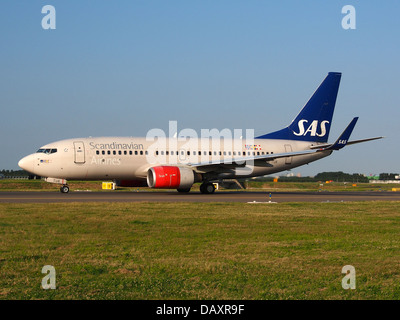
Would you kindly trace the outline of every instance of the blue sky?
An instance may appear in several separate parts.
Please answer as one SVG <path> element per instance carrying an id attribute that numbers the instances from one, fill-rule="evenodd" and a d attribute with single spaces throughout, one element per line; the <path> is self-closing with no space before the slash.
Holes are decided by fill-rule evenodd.
<path id="1" fill-rule="evenodd" d="M 1 39 L 0 62 L 0 123 L 1 169 L 18 169 L 17 161 L 46 143 L 66 138 L 93 136 L 145 136 L 149 129 L 162 127 L 167 133 L 169 120 L 178 120 L 178 129 L 193 128 L 199 132 L 203 128 L 254 129 L 256 135 L 273 131 L 288 125 L 329 71 L 338 71 L 343 73 L 329 141 L 334 141 L 354 116 L 361 117 L 351 138 L 358 139 L 383 135 L 387 139 L 348 147 L 321 161 L 292 170 L 306 175 L 312 175 L 322 171 L 337 171 L 369 173 L 399 172 L 400 150 L 398 146 L 400 113 L 397 97 L 399 91 L 400 23 L 398 17 L 400 1 L 215 1 L 38 1 L 21 1 L 2 1 L 0 16 Z M 47 3 L 56 8 L 56 30 L 45 30 L 41 28 L 42 8 Z M 343 5 L 352 4 L 356 10 L 356 30 L 344 30 L 341 25 Z"/>

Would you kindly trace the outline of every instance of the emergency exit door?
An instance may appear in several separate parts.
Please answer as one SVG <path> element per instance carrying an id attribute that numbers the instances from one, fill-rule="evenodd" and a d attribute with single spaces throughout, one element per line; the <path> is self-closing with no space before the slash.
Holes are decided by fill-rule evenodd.
<path id="1" fill-rule="evenodd" d="M 79 142 L 74 142 L 74 153 L 75 159 L 74 157 L 74 162 L 78 164 L 82 164 L 85 163 L 85 153 L 84 144 L 85 143 L 77 141 Z"/>

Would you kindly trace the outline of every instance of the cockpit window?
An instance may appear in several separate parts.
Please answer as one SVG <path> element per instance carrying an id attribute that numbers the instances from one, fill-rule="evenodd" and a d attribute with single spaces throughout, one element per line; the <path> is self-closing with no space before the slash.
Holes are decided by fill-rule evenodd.
<path id="1" fill-rule="evenodd" d="M 36 152 L 39 153 L 52 154 L 57 152 L 57 149 L 55 148 L 51 149 L 40 149 Z"/>

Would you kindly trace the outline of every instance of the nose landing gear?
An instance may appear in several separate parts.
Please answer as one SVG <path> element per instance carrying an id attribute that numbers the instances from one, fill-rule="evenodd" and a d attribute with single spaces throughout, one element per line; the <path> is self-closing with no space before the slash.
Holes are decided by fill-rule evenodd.
<path id="1" fill-rule="evenodd" d="M 66 179 L 62 179 L 56 178 L 47 177 L 46 179 L 45 177 L 45 181 L 49 183 L 56 184 L 61 184 L 60 191 L 62 193 L 68 193 L 69 191 L 69 187 Z"/>

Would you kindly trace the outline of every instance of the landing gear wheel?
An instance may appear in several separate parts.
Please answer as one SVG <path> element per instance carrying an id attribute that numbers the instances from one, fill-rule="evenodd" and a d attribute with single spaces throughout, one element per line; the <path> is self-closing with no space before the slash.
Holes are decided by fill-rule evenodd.
<path id="1" fill-rule="evenodd" d="M 200 189 L 201 193 L 206 194 L 211 194 L 215 192 L 215 187 L 213 183 L 203 183 L 200 187 Z"/>
<path id="2" fill-rule="evenodd" d="M 61 187 L 60 190 L 61 193 L 68 193 L 69 191 L 69 186 L 65 185 Z"/>
<path id="3" fill-rule="evenodd" d="M 192 188 L 185 188 L 183 189 L 177 189 L 178 192 L 183 193 L 189 193 L 191 189 Z"/>

